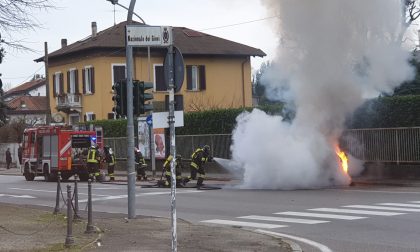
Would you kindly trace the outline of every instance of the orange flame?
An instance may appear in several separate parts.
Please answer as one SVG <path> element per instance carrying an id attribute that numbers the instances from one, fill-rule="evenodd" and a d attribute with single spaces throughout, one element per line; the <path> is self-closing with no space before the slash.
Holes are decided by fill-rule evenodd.
<path id="1" fill-rule="evenodd" d="M 340 158 L 341 162 L 341 166 L 343 170 L 347 175 L 348 171 L 348 158 L 346 154 L 337 147 L 336 148 L 336 153 L 339 158 Z"/>

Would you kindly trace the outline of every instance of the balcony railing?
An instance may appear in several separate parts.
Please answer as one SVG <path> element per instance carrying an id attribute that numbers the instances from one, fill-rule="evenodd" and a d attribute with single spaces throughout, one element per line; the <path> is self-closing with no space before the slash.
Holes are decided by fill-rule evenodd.
<path id="1" fill-rule="evenodd" d="M 62 111 L 66 112 L 66 110 L 76 110 L 81 108 L 82 106 L 81 99 L 81 95 L 77 94 L 66 94 L 56 97 L 57 106 L 58 110 L 62 110 Z"/>

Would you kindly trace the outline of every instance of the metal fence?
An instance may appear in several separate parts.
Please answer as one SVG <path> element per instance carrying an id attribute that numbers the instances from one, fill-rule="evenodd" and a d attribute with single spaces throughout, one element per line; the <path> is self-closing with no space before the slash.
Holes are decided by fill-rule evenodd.
<path id="1" fill-rule="evenodd" d="M 340 145 L 344 150 L 360 160 L 370 162 L 398 162 L 415 163 L 420 162 L 420 126 L 413 128 L 395 128 L 373 129 L 360 129 L 346 130 L 343 134 L 340 140 Z M 176 142 L 177 152 L 187 159 L 197 147 L 207 144 L 211 146 L 211 152 L 213 156 L 228 159 L 231 157 L 230 147 L 232 143 L 231 134 L 220 134 L 216 135 L 180 135 L 176 136 Z M 105 138 L 105 143 L 111 146 L 115 151 L 117 159 L 125 159 L 127 156 L 127 140 L 124 136 L 120 138 Z"/>
<path id="2" fill-rule="evenodd" d="M 394 128 L 372 129 L 358 129 L 348 130 L 344 132 L 340 141 L 341 147 L 358 159 L 368 162 L 394 162 L 415 163 L 420 162 L 420 127 L 415 127 L 411 128 Z"/>
<path id="3" fill-rule="evenodd" d="M 230 156 L 231 134 L 221 134 L 219 135 L 182 135 L 176 136 L 176 142 L 177 154 L 181 154 L 184 158 L 189 158 L 193 151 L 198 147 L 200 147 L 206 144 L 210 146 L 212 155 L 216 157 L 224 158 L 228 159 Z M 127 159 L 127 137 L 120 137 L 118 138 L 104 138 L 105 145 L 108 145 L 113 149 L 117 159 Z"/>

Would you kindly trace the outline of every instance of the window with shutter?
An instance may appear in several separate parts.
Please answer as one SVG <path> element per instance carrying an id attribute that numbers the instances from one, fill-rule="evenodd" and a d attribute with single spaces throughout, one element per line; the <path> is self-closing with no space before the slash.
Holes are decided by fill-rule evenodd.
<path id="1" fill-rule="evenodd" d="M 167 91 L 167 89 L 164 78 L 164 70 L 163 65 L 154 65 L 154 69 L 155 85 L 154 90 L 157 91 Z"/>
<path id="2" fill-rule="evenodd" d="M 64 94 L 64 78 L 63 73 L 60 73 L 59 76 L 60 83 L 59 84 L 59 94 L 62 95 Z"/>
<path id="3" fill-rule="evenodd" d="M 195 91 L 206 90 L 205 65 L 187 65 L 187 90 L 191 91 Z"/>
<path id="4" fill-rule="evenodd" d="M 54 74 L 53 77 L 53 96 L 56 97 L 57 95 L 57 81 L 56 74 Z"/>
<path id="5" fill-rule="evenodd" d="M 126 69 L 125 65 L 118 65 L 116 64 L 112 66 L 113 72 L 113 80 L 112 85 L 117 82 L 121 80 L 126 78 Z"/>
<path id="6" fill-rule="evenodd" d="M 86 112 L 85 117 L 85 121 L 92 121 L 96 120 L 96 115 L 92 112 Z"/>
<path id="7" fill-rule="evenodd" d="M 54 96 L 57 96 L 63 94 L 64 92 L 63 74 L 59 72 L 58 72 L 53 75 L 53 92 Z"/>
<path id="8" fill-rule="evenodd" d="M 75 94 L 76 92 L 76 85 L 77 75 L 76 77 L 77 70 L 75 69 L 70 69 L 67 73 L 67 93 L 71 94 Z"/>
<path id="9" fill-rule="evenodd" d="M 88 66 L 83 69 L 83 81 L 84 93 L 87 94 L 94 94 L 95 92 L 94 72 L 94 68 L 92 66 Z"/>

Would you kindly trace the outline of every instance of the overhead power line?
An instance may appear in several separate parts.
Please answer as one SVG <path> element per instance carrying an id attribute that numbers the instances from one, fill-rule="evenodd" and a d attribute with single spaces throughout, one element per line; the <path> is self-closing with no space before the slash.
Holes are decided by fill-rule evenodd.
<path id="1" fill-rule="evenodd" d="M 251 23 L 258 22 L 266 20 L 275 18 L 279 18 L 279 16 L 272 16 L 270 17 L 269 17 L 253 20 L 243 22 L 239 23 L 231 24 L 222 26 L 207 28 L 199 30 L 199 31 L 203 31 L 217 29 L 225 28 L 235 26 L 247 24 Z"/>

